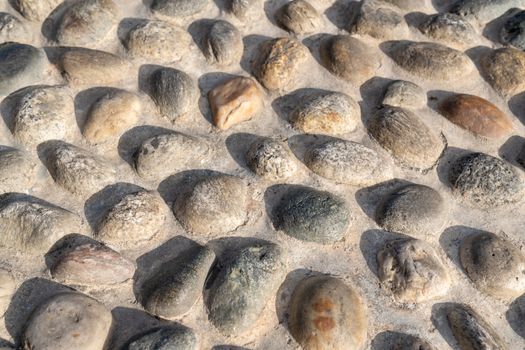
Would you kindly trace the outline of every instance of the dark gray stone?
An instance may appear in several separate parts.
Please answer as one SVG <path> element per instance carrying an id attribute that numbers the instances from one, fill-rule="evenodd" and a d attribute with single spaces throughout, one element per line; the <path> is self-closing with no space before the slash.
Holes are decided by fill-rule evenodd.
<path id="1" fill-rule="evenodd" d="M 384 350 L 436 350 L 436 348 L 428 342 L 417 336 L 409 334 L 397 333 L 392 342 L 388 345 L 391 347 L 387 348 L 385 346 Z"/>
<path id="2" fill-rule="evenodd" d="M 12 42 L 7 42 L 0 45 L 0 95 L 6 95 L 25 86 L 33 84 L 37 82 L 43 78 L 43 72 L 47 61 L 45 53 L 41 50 L 29 45 Z"/>
<path id="3" fill-rule="evenodd" d="M 123 350 L 195 350 L 197 347 L 197 340 L 193 331 L 189 328 L 178 325 L 176 326 L 166 326 L 150 330 L 133 338 Z"/>
<path id="4" fill-rule="evenodd" d="M 513 7 L 521 7 L 525 6 L 525 0 L 458 0 L 452 7 L 449 12 L 465 17 L 474 18 L 482 22 L 487 22 L 504 14 L 509 9 Z"/>
<path id="5" fill-rule="evenodd" d="M 156 13 L 162 15 L 172 17 L 182 18 L 194 15 L 201 11 L 208 4 L 208 0 L 153 0 L 150 6 L 151 10 Z"/>
<path id="6" fill-rule="evenodd" d="M 239 64 L 243 53 L 243 45 L 242 36 L 238 29 L 235 26 L 228 22 L 223 20 L 218 20 L 211 25 L 207 34 L 204 49 L 204 53 L 208 62 L 224 66 L 235 64 Z"/>
<path id="7" fill-rule="evenodd" d="M 503 43 L 511 45 L 519 49 L 525 50 L 525 11 L 517 11 L 513 16 L 506 20 L 501 30 L 500 34 L 500 38 Z"/>
<path id="8" fill-rule="evenodd" d="M 477 35 L 475 29 L 467 20 L 460 16 L 448 13 L 438 13 L 440 14 L 431 15 L 423 22 L 418 27 L 419 31 L 428 37 L 447 45 L 449 45 L 461 49 L 474 45 L 477 40 Z"/>

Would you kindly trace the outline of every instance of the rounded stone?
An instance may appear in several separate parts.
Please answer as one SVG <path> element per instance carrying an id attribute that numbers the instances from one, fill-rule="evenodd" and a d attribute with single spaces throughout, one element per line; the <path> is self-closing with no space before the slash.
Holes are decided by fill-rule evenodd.
<path id="1" fill-rule="evenodd" d="M 275 229 L 283 232 L 290 236 L 303 241 L 327 244 L 335 242 L 343 239 L 353 219 L 350 214 L 343 199 L 328 192 L 315 190 L 316 189 L 299 186 L 295 186 L 287 190 L 273 210 L 271 215 Z"/>
<path id="2" fill-rule="evenodd" d="M 525 54 L 523 51 L 509 47 L 504 47 L 492 51 L 481 58 L 480 67 L 482 74 L 489 84 L 499 93 L 505 96 L 512 96 L 525 90 Z"/>
<path id="3" fill-rule="evenodd" d="M 367 334 L 367 306 L 359 294 L 340 280 L 329 276 L 312 276 L 304 279 L 299 283 L 293 292 L 290 302 L 288 324 L 290 328 L 290 332 L 303 349 L 350 349 L 361 350 L 365 349 Z"/>
<path id="4" fill-rule="evenodd" d="M 393 158 L 403 166 L 409 168 L 420 171 L 425 171 L 432 168 L 436 163 L 441 155 L 445 147 L 443 140 L 436 134 L 412 112 L 402 108 L 390 106 L 384 106 L 376 112 L 367 123 L 368 132 L 372 138 L 376 140 L 380 146 L 390 153 Z"/>
<path id="5" fill-rule="evenodd" d="M 12 42 L 0 43 L 0 95 L 6 95 L 23 87 L 39 82 L 43 77 L 43 73 L 47 63 L 46 55 L 42 50 L 29 45 Z"/>
<path id="6" fill-rule="evenodd" d="M 96 235 L 105 242 L 126 247 L 139 245 L 150 240 L 162 230 L 168 214 L 168 209 L 160 196 L 156 193 L 151 191 L 142 190 L 137 192 L 126 195 L 105 214 L 101 221 L 97 226 Z"/>
<path id="7" fill-rule="evenodd" d="M 214 281 L 210 288 L 206 303 L 209 314 L 209 318 L 213 325 L 222 333 L 229 336 L 238 335 L 252 329 L 261 315 L 266 305 L 275 295 L 286 274 L 283 250 L 278 245 L 271 243 L 262 243 L 239 249 L 223 262 L 222 267 L 218 272 Z"/>
<path id="8" fill-rule="evenodd" d="M 148 20 L 136 24 L 128 33 L 123 43 L 131 57 L 166 63 L 180 60 L 190 47 L 191 41 L 191 37 L 185 30 L 180 27 L 164 21 L 154 20 Z"/>
<path id="9" fill-rule="evenodd" d="M 46 165 L 52 177 L 57 184 L 73 194 L 81 196 L 88 196 L 102 189 L 116 180 L 116 172 L 114 168 L 108 161 L 81 148 L 64 142 L 57 141 L 57 144 L 52 146 L 47 155 Z"/>
<path id="10" fill-rule="evenodd" d="M 396 39 L 405 38 L 408 36 L 409 30 L 408 26 L 403 16 L 396 11 L 387 7 L 379 7 L 375 4 L 364 3 L 361 7 L 356 19 L 350 29 L 350 33 L 370 36 L 377 39 Z"/>
<path id="11" fill-rule="evenodd" d="M 185 18 L 196 14 L 200 12 L 207 6 L 208 2 L 207 0 L 152 0 L 150 7 L 153 12 L 160 15 L 171 17 L 181 18 Z"/>
<path id="12" fill-rule="evenodd" d="M 105 38 L 116 22 L 118 10 L 113 0 L 80 0 L 70 5 L 64 12 L 56 24 L 55 31 L 55 41 L 61 45 L 68 46 L 86 46 L 95 45 Z"/>
<path id="13" fill-rule="evenodd" d="M 443 227 L 446 219 L 446 209 L 444 200 L 440 194 L 435 190 L 427 186 L 415 184 L 409 184 L 393 191 L 384 197 L 376 209 L 375 219 L 379 226 L 388 231 L 409 234 L 417 236 L 435 234 Z"/>
<path id="14" fill-rule="evenodd" d="M 246 222 L 247 218 L 248 194 L 248 187 L 244 180 L 234 176 L 220 174 L 220 175 L 209 176 L 199 180 L 185 196 L 180 196 L 174 204 L 173 208 L 175 215 L 181 224 L 189 231 L 202 234 L 225 233 L 233 231 Z"/>
<path id="15" fill-rule="evenodd" d="M 149 79 L 149 88 L 148 93 L 154 102 L 160 114 L 172 122 L 183 117 L 193 111 L 198 105 L 198 101 L 200 93 L 197 85 L 193 78 L 184 72 L 172 68 L 162 67 L 153 72 Z"/>
<path id="16" fill-rule="evenodd" d="M 134 167 L 138 174 L 143 178 L 150 181 L 159 181 L 167 177 L 185 169 L 200 165 L 210 158 L 211 152 L 210 147 L 207 142 L 199 138 L 176 132 L 171 132 L 158 135 L 145 140 L 134 155 Z"/>
<path id="17" fill-rule="evenodd" d="M 67 292 L 69 293 L 61 293 L 50 298 L 35 310 L 27 323 L 22 339 L 23 349 L 40 349 L 44 350 L 61 349 L 96 350 L 102 349 L 109 334 L 112 321 L 112 314 L 101 303 L 87 296 L 77 293 Z"/>
<path id="18" fill-rule="evenodd" d="M 512 121 L 497 107 L 488 101 L 482 98 L 476 96 L 464 94 L 454 94 L 441 102 L 438 107 L 438 111 L 451 122 L 471 132 L 476 135 L 491 138 L 500 138 L 509 135 L 513 130 Z"/>
<path id="19" fill-rule="evenodd" d="M 516 298 L 525 292 L 525 257 L 521 252 L 517 245 L 513 243 L 488 232 L 480 232 L 469 236 L 462 241 L 459 250 L 459 255 L 461 263 L 466 273 L 478 289 L 488 294 L 503 298 Z"/>
<path id="20" fill-rule="evenodd" d="M 392 82 L 388 85 L 382 100 L 382 104 L 396 107 L 417 109 L 418 108 L 423 108 L 426 104 L 427 100 L 427 96 L 424 90 L 419 86 L 409 81 L 397 80 Z"/>
<path id="21" fill-rule="evenodd" d="M 26 152 L 16 149 L 8 147 L 2 148 L 0 146 L 0 193 L 15 192 L 22 192 L 32 187 L 36 180 L 37 165 L 29 156 Z"/>
<path id="22" fill-rule="evenodd" d="M 376 53 L 367 45 L 358 39 L 347 35 L 336 35 L 323 42 L 320 49 L 320 55 L 322 63 L 331 73 L 340 78 L 351 82 L 357 85 L 360 85 L 369 79 L 373 77 L 381 65 L 381 57 Z"/>
<path id="23" fill-rule="evenodd" d="M 354 99 L 344 93 L 336 92 L 329 92 L 313 96 L 300 102 L 290 115 L 289 120 L 293 127 L 305 133 L 338 135 L 355 131 L 360 121 L 360 107 Z"/>
<path id="24" fill-rule="evenodd" d="M 12 2 L 15 6 L 15 9 L 23 15 L 27 20 L 39 22 L 45 19 L 63 0 L 16 0 Z"/>
<path id="25" fill-rule="evenodd" d="M 83 134 L 86 139 L 93 143 L 103 142 L 120 137 L 126 130 L 130 128 L 138 122 L 141 115 L 141 102 L 139 98 L 136 94 L 124 90 L 116 89 L 111 89 L 98 99 L 90 108 L 88 112 L 86 121 L 83 127 Z"/>
<path id="26" fill-rule="evenodd" d="M 23 23 L 14 16 L 6 12 L 0 12 L 0 42 L 8 42 L 31 41 L 31 35 L 28 30 L 24 23 Z"/>
<path id="27" fill-rule="evenodd" d="M 488 22 L 502 15 L 510 9 L 510 8 L 523 6 L 523 0 L 457 0 L 449 10 L 449 12 L 471 19 L 475 19 L 482 23 Z"/>
<path id="28" fill-rule="evenodd" d="M 467 20 L 460 16 L 449 13 L 438 13 L 440 14 L 431 15 L 418 26 L 419 31 L 426 36 L 432 39 L 457 49 L 462 50 L 475 44 L 477 40 L 477 34 L 474 28 Z"/>
<path id="29" fill-rule="evenodd" d="M 321 17 L 315 8 L 308 2 L 304 0 L 292 0 L 279 9 L 276 14 L 276 21 L 286 30 L 295 34 L 305 34 L 314 33 L 320 26 L 322 22 Z"/>
<path id="30" fill-rule="evenodd" d="M 517 11 L 508 19 L 507 19 L 501 29 L 500 38 L 503 43 L 511 45 L 521 50 L 525 50 L 525 11 Z"/>
<path id="31" fill-rule="evenodd" d="M 465 203 L 472 207 L 488 209 L 517 202 L 522 198 L 525 187 L 523 182 L 513 167 L 509 164 L 497 158 L 481 153 L 471 153 L 456 159 L 452 164 L 449 171 L 448 179 L 454 194 Z"/>
<path id="32" fill-rule="evenodd" d="M 261 0 L 229 0 L 227 3 L 227 10 L 231 13 L 237 17 L 242 20 L 246 18 L 251 10 L 255 11 L 257 5 L 261 5 L 261 9 L 262 7 Z"/>
<path id="33" fill-rule="evenodd" d="M 304 161 L 308 168 L 318 175 L 336 182 L 357 186 L 369 186 L 389 179 L 392 175 L 392 168 L 382 160 L 375 151 L 361 144 L 345 140 L 335 139 L 310 148 L 305 152 Z"/>
<path id="34" fill-rule="evenodd" d="M 475 67 L 473 63 L 465 53 L 440 44 L 428 42 L 413 42 L 399 41 L 394 43 L 388 51 L 388 54 L 399 67 L 420 78 L 427 80 L 450 81 L 455 81 L 467 76 L 474 71 Z"/>
<path id="35" fill-rule="evenodd" d="M 208 31 L 205 39 L 204 54 L 208 62 L 222 66 L 228 66 L 240 63 L 243 53 L 244 47 L 241 33 L 235 26 L 228 22 L 223 20 L 218 20 L 211 25 Z"/>
<path id="36" fill-rule="evenodd" d="M 246 162 L 249 168 L 256 174 L 264 178 L 271 180 L 279 180 L 288 178 L 295 174 L 297 170 L 297 166 L 292 154 L 285 144 L 276 140 L 269 138 L 264 138 L 257 140 L 251 144 L 246 154 Z"/>
<path id="37" fill-rule="evenodd" d="M 181 326 L 164 326 L 159 328 L 155 328 L 139 335 L 133 338 L 122 350 L 175 350 L 173 349 L 182 350 L 197 350 L 197 340 L 194 332 L 189 328 Z"/>
<path id="38" fill-rule="evenodd" d="M 378 275 L 383 287 L 391 292 L 395 297 L 397 301 L 407 303 L 418 303 L 440 297 L 447 293 L 450 286 L 450 278 L 444 265 L 437 253 L 430 245 L 423 241 L 411 238 L 400 238 L 386 242 L 383 248 L 377 253 Z"/>
<path id="39" fill-rule="evenodd" d="M 298 76 L 301 66 L 306 62 L 309 52 L 307 48 L 296 39 L 288 38 L 278 38 L 265 41 L 258 47 L 258 53 L 253 64 L 253 72 L 255 76 L 263 86 L 269 90 L 283 90 L 294 84 Z"/>

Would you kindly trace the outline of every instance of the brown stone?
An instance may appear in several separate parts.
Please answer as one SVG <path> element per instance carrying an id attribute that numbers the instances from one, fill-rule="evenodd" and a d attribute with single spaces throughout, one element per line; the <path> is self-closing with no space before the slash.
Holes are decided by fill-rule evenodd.
<path id="1" fill-rule="evenodd" d="M 507 96 L 513 95 L 525 90 L 525 52 L 514 48 L 506 47 L 492 51 L 481 59 L 481 70 L 485 78 L 494 89 L 501 94 Z"/>

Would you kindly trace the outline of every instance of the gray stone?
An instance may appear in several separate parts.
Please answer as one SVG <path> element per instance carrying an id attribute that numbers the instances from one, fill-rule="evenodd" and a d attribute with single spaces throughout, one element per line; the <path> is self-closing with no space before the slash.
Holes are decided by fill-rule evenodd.
<path id="1" fill-rule="evenodd" d="M 45 19 L 63 0 L 16 0 L 13 1 L 15 9 L 23 15 L 27 19 L 31 21 L 37 21 L 39 22 Z"/>
<path id="2" fill-rule="evenodd" d="M 20 249 L 24 251 L 29 251 L 46 252 L 57 240 L 70 233 L 79 232 L 81 225 L 80 217 L 69 211 L 34 197 L 29 196 L 16 193 L 8 193 L 0 196 L 0 232 L 2 232 L 0 240 L 1 245 L 8 248 Z"/>
<path id="3" fill-rule="evenodd" d="M 486 80 L 496 91 L 504 96 L 509 97 L 525 90 L 525 52 L 511 47 L 505 47 L 491 51 L 480 59 L 480 70 Z"/>
<path id="4" fill-rule="evenodd" d="M 12 41 L 17 42 L 22 41 L 22 42 L 27 40 L 29 43 L 31 40 L 31 35 L 25 25 L 25 24 L 12 15 L 6 12 L 0 12 L 0 42 L 8 42 Z"/>
<path id="5" fill-rule="evenodd" d="M 503 298 L 516 298 L 525 292 L 525 257 L 521 252 L 519 246 L 513 243 L 488 232 L 481 232 L 470 235 L 461 242 L 459 253 L 461 263 L 466 273 L 478 289 L 488 294 Z"/>
<path id="6" fill-rule="evenodd" d="M 22 192 L 27 190 L 32 187 L 36 180 L 35 178 L 37 169 L 36 163 L 29 156 L 26 152 L 12 148 L 7 147 L 3 148 L 0 148 L 0 193 L 13 192 Z"/>
<path id="7" fill-rule="evenodd" d="M 146 331 L 145 333 L 141 334 L 133 339 L 129 343 L 123 350 L 197 350 L 197 340 L 193 331 L 189 328 L 178 325 L 176 326 L 165 326 Z"/>
<path id="8" fill-rule="evenodd" d="M 262 10 L 262 5 L 261 0 L 229 0 L 228 5 L 228 11 L 232 13 L 240 19 L 245 19 L 250 11 L 251 10 L 255 11 L 257 5 L 261 5 Z"/>
<path id="9" fill-rule="evenodd" d="M 248 187 L 245 181 L 238 177 L 222 174 L 218 175 L 212 175 L 199 180 L 186 195 L 180 196 L 175 202 L 173 208 L 175 215 L 181 224 L 189 231 L 204 234 L 220 233 L 223 234 L 233 231 L 245 223 L 247 219 L 248 195 Z"/>
<path id="10" fill-rule="evenodd" d="M 361 296 L 354 290 L 338 279 L 330 276 L 311 276 L 302 280 L 294 290 L 291 299 L 288 322 L 291 334 L 303 349 L 348 349 L 363 350 L 366 346 L 368 322 L 367 307 Z"/>
<path id="11" fill-rule="evenodd" d="M 172 132 L 158 135 L 145 140 L 134 155 L 134 165 L 137 172 L 142 178 L 152 181 L 159 181 L 180 171 L 203 164 L 211 155 L 210 145 L 204 140 L 200 138 L 176 132 Z"/>
<path id="12" fill-rule="evenodd" d="M 268 301 L 274 297 L 280 285 L 285 278 L 286 270 L 283 253 L 278 245 L 271 243 L 253 245 L 239 249 L 223 265 L 211 287 L 206 302 L 209 313 L 209 319 L 221 333 L 232 336 L 240 334 L 254 327 Z"/>
<path id="13" fill-rule="evenodd" d="M 497 333 L 493 328 L 472 309 L 469 306 L 457 304 L 447 310 L 446 316 L 453 335 L 460 349 L 476 349 L 499 350 L 506 350 L 506 346 L 504 346 Z"/>
<path id="14" fill-rule="evenodd" d="M 215 259 L 215 254 L 211 249 L 197 245 L 184 251 L 175 258 L 161 265 L 144 284 L 141 294 L 142 302 L 146 310 L 151 313 L 166 318 L 173 318 L 187 313 L 197 301 L 200 297 L 209 271 Z"/>
<path id="15" fill-rule="evenodd" d="M 23 350 L 36 349 L 48 350 L 59 349 L 97 350 L 102 349 L 109 334 L 112 321 L 112 316 L 110 311 L 97 301 L 79 293 L 68 292 L 58 294 L 50 298 L 38 307 L 32 314 L 26 326 L 22 339 Z"/>
<path id="16" fill-rule="evenodd" d="M 397 335 L 390 346 L 391 346 L 390 350 L 436 350 L 435 347 L 425 340 L 414 335 L 409 334 L 397 333 Z"/>
<path id="17" fill-rule="evenodd" d="M 409 184 L 393 191 L 386 196 L 377 207 L 375 215 L 376 222 L 383 228 L 388 231 L 408 234 L 418 236 L 438 233 L 444 224 L 446 219 L 446 210 L 444 201 L 441 195 L 435 190 L 427 186 L 414 184 Z"/>
<path id="18" fill-rule="evenodd" d="M 501 41 L 506 44 L 509 44 L 521 50 L 525 50 L 525 11 L 516 10 L 514 14 L 505 22 L 501 29 L 500 36 Z"/>
<path id="19" fill-rule="evenodd" d="M 387 7 L 379 7 L 375 4 L 364 3 L 361 7 L 356 19 L 350 29 L 350 33 L 370 36 L 379 39 L 398 39 L 407 38 L 409 31 L 408 26 L 403 16 L 396 11 Z"/>
<path id="20" fill-rule="evenodd" d="M 200 93 L 196 82 L 188 74 L 176 69 L 164 67 L 160 68 L 153 72 L 149 79 L 149 89 L 148 93 L 155 103 L 160 114 L 173 122 L 177 119 L 182 117 L 188 114 L 197 108 Z"/>
<path id="21" fill-rule="evenodd" d="M 0 95 L 6 95 L 25 86 L 33 84 L 43 79 L 43 73 L 47 63 L 47 59 L 45 54 L 42 50 L 29 45 L 12 42 L 0 43 Z"/>
<path id="22" fill-rule="evenodd" d="M 113 166 L 106 160 L 83 149 L 68 143 L 58 141 L 52 146 L 47 155 L 46 165 L 51 175 L 57 184 L 73 194 L 81 196 L 88 196 L 102 189 L 116 180 L 116 172 Z"/>
<path id="23" fill-rule="evenodd" d="M 276 14 L 276 20 L 283 28 L 290 32 L 297 34 L 307 34 L 315 32 L 320 26 L 322 22 L 321 16 L 313 6 L 308 2 L 304 0 L 292 0 L 279 9 Z"/>
<path id="24" fill-rule="evenodd" d="M 264 178 L 271 180 L 278 180 L 288 178 L 295 174 L 297 170 L 297 166 L 293 156 L 287 146 L 283 143 L 270 138 L 263 138 L 252 143 L 246 154 L 246 162 L 249 168 L 256 174 Z"/>
<path id="25" fill-rule="evenodd" d="M 417 10 L 425 10 L 425 2 L 418 0 L 366 0 L 364 1 L 370 2 L 374 2 L 381 3 L 389 5 L 392 5 L 402 10 L 413 12 Z"/>
<path id="26" fill-rule="evenodd" d="M 462 50 L 475 44 L 477 40 L 477 34 L 474 28 L 467 20 L 460 16 L 449 13 L 438 13 L 440 14 L 431 15 L 423 22 L 418 27 L 419 31 L 430 38 L 457 49 Z"/>
<path id="27" fill-rule="evenodd" d="M 389 84 L 383 97 L 382 104 L 398 107 L 407 108 L 414 108 L 412 109 L 423 108 L 426 104 L 427 100 L 427 96 L 424 90 L 419 86 L 409 81 L 397 80 Z"/>
<path id="28" fill-rule="evenodd" d="M 54 37 L 55 41 L 61 45 L 68 46 L 95 46 L 108 35 L 109 32 L 115 24 L 118 13 L 118 9 L 112 0 L 79 0 L 68 7 L 61 16 L 56 24 Z"/>
<path id="29" fill-rule="evenodd" d="M 521 7 L 525 6 L 525 1 L 521 0 L 458 0 L 452 7 L 449 12 L 468 18 L 473 18 L 483 23 L 485 23 L 502 15 L 509 9 L 513 7 Z"/>
<path id="30" fill-rule="evenodd" d="M 522 199 L 525 186 L 514 168 L 509 164 L 497 158 L 481 153 L 471 153 L 455 160 L 452 164 L 449 171 L 448 178 L 454 194 L 465 203 L 471 207 L 484 208 L 492 208 L 508 204 L 514 203 Z"/>
<path id="31" fill-rule="evenodd" d="M 525 143 L 521 148 L 517 157 L 517 161 L 520 166 L 525 169 Z"/>
<path id="32" fill-rule="evenodd" d="M 296 186 L 286 191 L 286 192 L 272 211 L 272 219 L 274 227 L 290 236 L 303 241 L 314 242 L 324 244 L 332 243 L 343 239 L 353 219 L 350 214 L 343 199 L 328 192 L 315 190 L 316 189 L 306 187 Z"/>
<path id="33" fill-rule="evenodd" d="M 155 13 L 161 15 L 171 17 L 183 18 L 195 15 L 204 9 L 208 5 L 208 0 L 153 0 L 150 6 L 151 10 Z"/>
<path id="34" fill-rule="evenodd" d="M 204 49 L 204 54 L 208 62 L 211 63 L 223 66 L 228 66 L 240 63 L 244 47 L 241 33 L 235 26 L 228 22 L 223 20 L 219 20 L 211 24 L 209 30 L 206 35 Z"/>
<path id="35" fill-rule="evenodd" d="M 361 144 L 345 140 L 335 139 L 310 148 L 307 151 L 304 158 L 305 164 L 315 173 L 323 177 L 339 183 L 349 184 L 355 186 L 369 186 L 388 179 L 392 176 L 392 169 L 390 165 L 384 162 L 375 151 Z"/>
<path id="36" fill-rule="evenodd" d="M 418 303 L 440 297 L 446 294 L 450 286 L 450 279 L 447 271 L 442 261 L 435 250 L 428 244 L 424 241 L 411 238 L 401 238 L 392 240 L 386 242 L 384 246 L 377 254 L 378 276 L 384 288 L 390 291 L 398 301 L 408 303 Z"/>
<path id="37" fill-rule="evenodd" d="M 378 142 L 378 144 L 391 154 L 394 159 L 403 166 L 420 171 L 426 171 L 434 166 L 443 152 L 445 145 L 442 139 L 436 134 L 412 112 L 402 108 L 390 106 L 384 106 L 376 112 L 367 123 L 368 134 Z"/>

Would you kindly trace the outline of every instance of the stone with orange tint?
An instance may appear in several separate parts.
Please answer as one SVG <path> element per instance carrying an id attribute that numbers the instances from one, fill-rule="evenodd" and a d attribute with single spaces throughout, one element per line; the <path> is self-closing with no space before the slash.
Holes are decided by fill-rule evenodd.
<path id="1" fill-rule="evenodd" d="M 311 276 L 301 281 L 293 293 L 289 313 L 289 324 L 290 332 L 303 349 L 310 350 L 347 349 L 360 350 L 365 348 L 367 336 L 367 315 L 366 306 L 360 296 L 352 289 L 336 278 L 328 276 Z"/>
<path id="2" fill-rule="evenodd" d="M 456 94 L 447 98 L 440 103 L 438 109 L 441 114 L 453 123 L 473 133 L 473 134 L 490 138 L 497 138 L 505 136 L 511 133 L 513 129 L 511 120 L 497 107 L 488 101 L 480 97 L 466 94 Z"/>
<path id="3" fill-rule="evenodd" d="M 263 93 L 252 79 L 245 77 L 236 77 L 223 84 L 218 86 L 211 90 L 208 96 L 213 116 L 213 122 L 216 127 L 222 130 L 226 130 L 234 125 L 251 119 L 260 113 L 263 107 Z"/>

